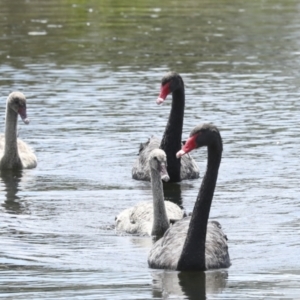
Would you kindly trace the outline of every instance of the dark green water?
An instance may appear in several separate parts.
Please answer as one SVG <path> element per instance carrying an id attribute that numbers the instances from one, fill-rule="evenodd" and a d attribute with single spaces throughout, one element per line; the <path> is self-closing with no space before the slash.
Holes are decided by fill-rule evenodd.
<path id="1" fill-rule="evenodd" d="M 0 184 L 0 298 L 7 299 L 206 299 L 299 299 L 300 291 L 300 230 L 299 187 L 300 173 L 299 162 L 300 30 L 298 1 L 129 1 L 27 1 L 7 0 L 0 2 L 0 82 L 1 92 L 0 111 L 2 115 L 0 129 L 4 131 L 5 99 L 12 90 L 22 90 L 27 97 L 30 125 L 19 124 L 19 136 L 34 148 L 39 161 L 37 168 L 17 174 L 2 174 Z M 139 144 L 152 135 L 162 136 L 170 109 L 170 96 L 163 106 L 156 106 L 161 77 L 170 69 L 182 74 L 186 87 L 186 103 L 183 140 L 197 123 L 212 122 L 219 127 L 224 141 L 224 154 L 210 217 L 220 222 L 228 237 L 232 265 L 229 269 L 196 274 L 152 270 L 147 267 L 147 256 L 153 240 L 143 237 L 118 236 L 113 229 L 114 217 L 122 210 L 142 200 L 152 200 L 150 184 L 131 180 L 131 168 L 138 152 Z M 183 205 L 187 212 L 192 211 L 201 180 L 183 182 L 165 190 L 166 197 Z M 204 174 L 206 162 L 206 153 L 203 149 L 193 154 Z"/>

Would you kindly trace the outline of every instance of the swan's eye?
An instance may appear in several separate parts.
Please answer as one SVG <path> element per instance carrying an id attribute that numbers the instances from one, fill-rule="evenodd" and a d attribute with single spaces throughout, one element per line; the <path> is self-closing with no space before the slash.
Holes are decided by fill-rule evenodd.
<path id="1" fill-rule="evenodd" d="M 16 106 L 23 107 L 25 106 L 23 102 L 19 99 L 18 98 L 14 100 L 14 103 Z"/>

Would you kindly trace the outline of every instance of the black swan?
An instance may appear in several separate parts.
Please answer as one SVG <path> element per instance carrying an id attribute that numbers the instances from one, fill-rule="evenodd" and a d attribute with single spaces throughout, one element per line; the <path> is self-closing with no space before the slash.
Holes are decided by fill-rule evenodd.
<path id="1" fill-rule="evenodd" d="M 132 234 L 145 235 L 149 235 L 161 237 L 169 227 L 170 219 L 182 219 L 184 213 L 179 206 L 169 201 L 164 201 L 163 186 L 162 181 L 168 181 L 169 177 L 166 168 L 166 155 L 164 151 L 160 149 L 154 149 L 150 154 L 149 160 L 151 179 L 152 192 L 153 196 L 153 201 L 147 202 L 141 202 L 134 206 L 123 211 L 116 217 L 115 222 L 116 230 Z"/>
<path id="2" fill-rule="evenodd" d="M 168 94 L 172 93 L 172 106 L 167 125 L 161 142 L 157 137 L 151 137 L 147 142 L 140 145 L 139 156 L 134 165 L 132 171 L 132 179 L 150 181 L 150 170 L 147 162 L 151 151 L 156 148 L 160 148 L 166 152 L 167 156 L 167 168 L 170 178 L 170 182 L 178 182 L 185 179 L 194 179 L 199 177 L 199 169 L 196 163 L 189 154 L 180 159 L 176 159 L 176 153 L 181 149 L 182 143 L 181 137 L 182 133 L 184 113 L 185 97 L 184 82 L 179 74 L 172 72 L 166 75 L 162 78 L 161 89 L 159 96 L 156 102 L 161 105 L 168 95 Z"/>
<path id="3" fill-rule="evenodd" d="M 193 211 L 192 216 L 180 220 L 167 230 L 163 237 L 154 244 L 149 254 L 148 263 L 151 268 L 196 271 L 203 271 L 209 269 L 226 268 L 231 265 L 228 251 L 227 238 L 223 232 L 220 225 L 217 221 L 212 221 L 208 222 L 209 214 L 215 188 L 222 154 L 222 140 L 219 132 L 217 128 L 210 124 L 204 124 L 193 129 L 188 140 L 181 150 L 177 154 L 178 158 L 194 149 L 200 147 L 207 146 L 208 152 L 208 158 L 207 169 L 201 185 Z"/>
<path id="4" fill-rule="evenodd" d="M 6 110 L 6 119 L 5 134 L 0 135 L 0 170 L 9 169 L 27 169 L 36 167 L 37 163 L 37 159 L 33 151 L 26 143 L 21 140 L 17 138 L 17 125 L 18 113 L 22 119 L 25 124 L 29 124 L 29 119 L 27 118 L 26 105 L 26 99 L 23 93 L 19 92 L 14 92 L 9 95 L 7 99 Z"/>

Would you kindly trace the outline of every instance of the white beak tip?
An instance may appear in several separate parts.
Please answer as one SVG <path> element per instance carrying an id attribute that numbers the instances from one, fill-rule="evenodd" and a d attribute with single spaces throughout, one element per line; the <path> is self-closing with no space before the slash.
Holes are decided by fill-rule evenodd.
<path id="1" fill-rule="evenodd" d="M 168 182 L 170 179 L 168 175 L 165 175 L 161 177 L 162 180 L 166 182 Z"/>
<path id="2" fill-rule="evenodd" d="M 159 105 L 163 103 L 164 101 L 164 99 L 159 97 L 158 99 L 157 97 L 156 103 Z"/>
<path id="3" fill-rule="evenodd" d="M 176 155 L 177 158 L 179 158 L 183 156 L 186 152 L 185 151 L 181 149 L 181 150 L 178 151 Z"/>
<path id="4" fill-rule="evenodd" d="M 23 119 L 23 121 L 26 125 L 30 123 L 30 120 L 28 118 L 24 118 L 26 119 Z"/>

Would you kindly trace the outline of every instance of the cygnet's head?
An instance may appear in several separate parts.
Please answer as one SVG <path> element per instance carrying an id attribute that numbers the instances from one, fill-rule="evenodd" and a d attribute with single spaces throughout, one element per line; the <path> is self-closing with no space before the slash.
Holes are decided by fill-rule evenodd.
<path id="1" fill-rule="evenodd" d="M 161 178 L 163 181 L 168 182 L 170 179 L 167 170 L 167 159 L 166 154 L 163 150 L 159 149 L 155 149 L 150 153 L 149 160 L 150 169 L 153 169 L 160 172 Z"/>
<path id="2" fill-rule="evenodd" d="M 16 91 L 17 92 L 13 92 L 8 96 L 7 101 L 7 106 L 18 114 L 19 114 L 25 124 L 29 124 L 29 119 L 27 118 L 26 105 L 26 99 L 23 93 Z"/>

